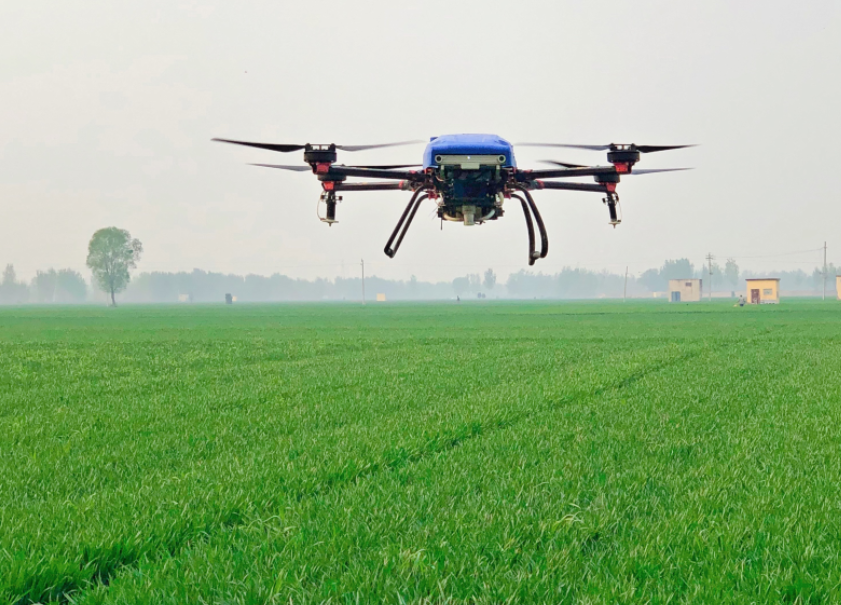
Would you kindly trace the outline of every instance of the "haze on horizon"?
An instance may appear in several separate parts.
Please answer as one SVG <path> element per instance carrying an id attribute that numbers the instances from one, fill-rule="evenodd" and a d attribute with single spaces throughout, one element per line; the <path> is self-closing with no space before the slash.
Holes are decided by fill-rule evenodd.
<path id="1" fill-rule="evenodd" d="M 130 230 L 146 247 L 138 271 L 204 270 L 311 278 L 355 275 L 361 257 L 372 274 L 391 279 L 447 280 L 493 267 L 500 279 L 527 266 L 525 225 L 519 209 L 512 207 L 502 220 L 472 228 L 440 223 L 424 205 L 395 260 L 388 260 L 381 250 L 408 198 L 401 192 L 345 193 L 337 225 L 329 228 L 314 215 L 320 188 L 313 176 L 251 167 L 248 162 L 299 163 L 301 153 L 283 154 L 211 143 L 212 136 L 276 142 L 378 143 L 462 132 L 492 132 L 509 140 L 581 143 L 702 144 L 696 148 L 643 156 L 640 168 L 693 166 L 694 171 L 625 178 L 620 186 L 624 224 L 612 230 L 598 194 L 541 191 L 535 195 L 549 229 L 550 255 L 532 269 L 549 273 L 570 266 L 637 272 L 683 256 L 700 266 L 706 253 L 735 258 L 743 268 L 813 269 L 822 259 L 817 247 L 828 241 L 830 262 L 841 259 L 841 207 L 835 181 L 838 143 L 841 138 L 841 10 L 837 2 L 529 2 L 341 2 L 71 1 L 4 3 L 0 12 L 6 30 L 0 44 L 5 60 L 0 70 L 0 264 L 14 263 L 20 277 L 29 278 L 39 269 L 68 267 L 84 272 L 87 241 L 97 228 L 113 225 Z M 515 148 L 520 167 L 537 166 L 541 158 L 604 164 L 603 152 Z M 340 155 L 340 163 L 420 162 L 423 145 Z"/>

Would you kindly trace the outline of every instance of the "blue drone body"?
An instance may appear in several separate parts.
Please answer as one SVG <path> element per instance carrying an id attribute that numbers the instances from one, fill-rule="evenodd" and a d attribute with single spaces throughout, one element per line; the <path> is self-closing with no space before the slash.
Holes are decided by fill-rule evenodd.
<path id="1" fill-rule="evenodd" d="M 450 134 L 431 138 L 425 149 L 421 165 L 348 166 L 336 163 L 338 150 L 351 152 L 416 143 L 420 141 L 372 145 L 298 144 L 257 143 L 225 139 L 214 140 L 281 152 L 304 150 L 304 165 L 257 164 L 261 166 L 297 171 L 313 171 L 322 185 L 321 201 L 326 204 L 326 215 L 321 219 L 329 224 L 336 223 L 336 205 L 342 198 L 336 192 L 353 191 L 401 190 L 414 192 L 384 248 L 389 258 L 395 255 L 421 203 L 426 199 L 437 203 L 437 215 L 444 221 L 460 222 L 469 226 L 501 218 L 505 214 L 504 202 L 513 199 L 519 202 L 525 216 L 529 239 L 529 265 L 548 254 L 548 238 L 545 226 L 530 191 L 540 189 L 589 191 L 605 194 L 603 201 L 608 208 L 611 226 L 619 225 L 617 186 L 621 175 L 660 172 L 683 169 L 632 170 L 642 153 L 682 148 L 688 146 L 602 145 L 579 145 L 528 143 L 522 145 L 575 148 L 607 151 L 609 166 L 586 166 L 556 162 L 553 169 L 524 170 L 517 167 L 512 144 L 496 134 Z M 552 179 L 572 179 L 577 177 L 594 177 L 595 183 L 547 180 Z M 347 182 L 348 177 L 364 177 L 378 179 L 373 182 Z M 535 247 L 535 222 L 541 238 L 540 252 Z"/>
<path id="2" fill-rule="evenodd" d="M 498 161 L 501 166 L 511 168 L 516 166 L 512 144 L 496 135 L 486 134 L 451 134 L 431 138 L 424 151 L 423 164 L 423 169 L 436 168 L 449 156 L 461 156 L 467 159 L 476 158 L 479 164 L 478 158 L 486 158 Z"/>

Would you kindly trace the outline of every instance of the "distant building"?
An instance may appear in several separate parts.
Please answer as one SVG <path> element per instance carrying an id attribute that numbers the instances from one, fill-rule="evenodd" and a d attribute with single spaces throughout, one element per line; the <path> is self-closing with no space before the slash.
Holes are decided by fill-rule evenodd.
<path id="1" fill-rule="evenodd" d="M 841 299 L 841 276 L 836 276 L 836 283 L 837 297 L 840 301 Z"/>
<path id="2" fill-rule="evenodd" d="M 383 293 L 377 293 L 376 298 L 377 301 L 380 302 L 385 302 L 386 300 L 386 295 Z"/>
<path id="3" fill-rule="evenodd" d="M 699 302 L 702 298 L 702 279 L 690 278 L 684 279 L 673 279 L 669 280 L 669 298 L 670 302 Z"/>
<path id="4" fill-rule="evenodd" d="M 752 279 L 746 279 L 746 297 L 748 302 L 752 304 L 774 304 L 779 303 L 779 278 L 756 278 Z"/>

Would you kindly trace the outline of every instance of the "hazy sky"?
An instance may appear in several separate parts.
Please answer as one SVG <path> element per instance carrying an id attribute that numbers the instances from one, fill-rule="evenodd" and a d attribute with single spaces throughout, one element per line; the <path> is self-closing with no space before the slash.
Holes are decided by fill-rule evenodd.
<path id="1" fill-rule="evenodd" d="M 303 154 L 283 154 L 211 143 L 212 136 L 291 143 L 330 142 L 356 144 L 426 138 L 443 133 L 491 132 L 513 141 L 663 144 L 700 143 L 702 147 L 644 156 L 639 168 L 693 166 L 695 171 L 625 178 L 619 188 L 625 222 L 614 231 L 598 194 L 538 191 L 536 197 L 550 232 L 550 256 L 534 268 L 552 273 L 567 265 L 635 272 L 684 255 L 700 265 L 708 250 L 722 259 L 734 255 L 744 268 L 811 268 L 821 260 L 817 248 L 827 239 L 830 260 L 841 260 L 841 197 L 835 185 L 841 151 L 841 2 L 832 1 L 578 2 L 426 1 L 286 2 L 33 0 L 1 3 L 0 24 L 0 265 L 11 261 L 25 278 L 47 267 L 84 269 L 87 242 L 96 228 L 113 225 L 128 229 L 146 245 L 139 270 L 206 270 L 269 274 L 277 271 L 301 277 L 356 275 L 361 257 L 371 273 L 390 278 L 448 279 L 494 266 L 501 277 L 526 266 L 526 231 L 521 211 L 512 205 L 504 219 L 469 229 L 454 223 L 441 228 L 431 205 L 423 207 L 394 261 L 381 251 L 408 198 L 404 192 L 346 193 L 332 229 L 315 218 L 320 187 L 312 175 L 250 167 L 247 162 L 298 163 Z M 518 164 L 529 167 L 546 158 L 604 164 L 603 152 L 517 148 Z M 341 163 L 420 162 L 423 145 L 339 156 Z"/>

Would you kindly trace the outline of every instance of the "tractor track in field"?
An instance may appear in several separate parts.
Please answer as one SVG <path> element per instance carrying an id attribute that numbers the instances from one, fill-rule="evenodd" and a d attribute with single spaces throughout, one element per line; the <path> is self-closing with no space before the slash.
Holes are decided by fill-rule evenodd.
<path id="1" fill-rule="evenodd" d="M 648 376 L 689 361 L 707 353 L 723 351 L 735 345 L 737 341 L 729 341 L 711 346 L 702 346 L 643 367 L 619 380 L 576 395 L 570 395 L 549 401 L 545 405 L 483 422 L 479 421 L 464 424 L 452 430 L 440 432 L 426 441 L 423 445 L 410 449 L 399 447 L 393 449 L 380 460 L 355 469 L 330 474 L 311 489 L 287 492 L 291 501 L 299 502 L 357 484 L 378 474 L 395 470 L 437 454 L 441 454 L 459 447 L 464 442 L 510 428 L 535 415 L 555 410 L 572 403 L 596 399 L 605 394 L 625 389 Z M 142 558 L 154 557 L 155 553 L 165 551 L 172 557 L 176 556 L 193 540 L 206 539 L 223 527 L 229 528 L 246 524 L 246 514 L 238 508 L 220 512 L 216 526 L 196 528 L 194 532 L 186 532 L 154 552 L 126 553 L 117 545 L 109 547 L 85 547 L 82 565 L 92 569 L 92 581 L 68 578 L 36 595 L 31 594 L 34 587 L 44 585 L 43 573 L 19 578 L 16 586 L 0 598 L 11 605 L 34 605 L 47 600 L 62 603 L 74 603 L 74 595 L 97 586 L 107 586 L 121 570 L 133 568 Z M 738 342 L 742 346 L 766 335 L 762 334 Z M 104 552 L 111 555 L 101 558 L 87 554 Z"/>

